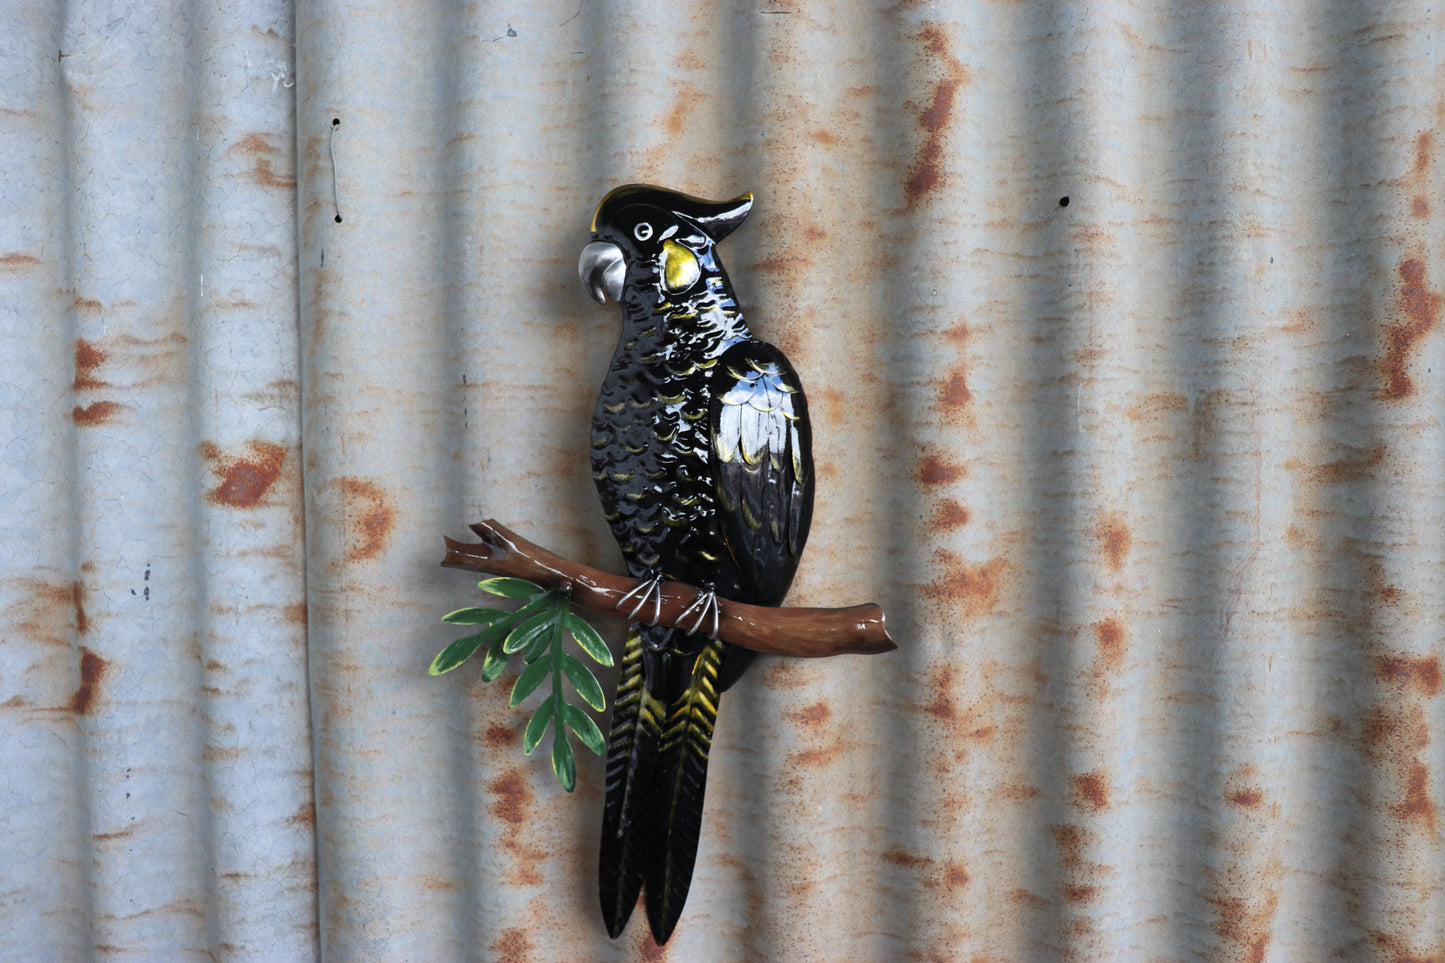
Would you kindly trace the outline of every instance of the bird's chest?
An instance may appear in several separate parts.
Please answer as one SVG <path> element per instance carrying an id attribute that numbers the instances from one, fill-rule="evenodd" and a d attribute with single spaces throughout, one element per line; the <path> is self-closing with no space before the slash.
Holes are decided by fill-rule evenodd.
<path id="1" fill-rule="evenodd" d="M 593 476 L 605 514 L 632 568 L 639 571 L 653 570 L 669 562 L 697 527 L 711 528 L 715 514 L 714 489 L 709 458 L 709 381 L 713 365 L 704 359 L 654 358 L 648 363 L 620 351 L 604 381 L 594 413 L 591 456 Z"/>

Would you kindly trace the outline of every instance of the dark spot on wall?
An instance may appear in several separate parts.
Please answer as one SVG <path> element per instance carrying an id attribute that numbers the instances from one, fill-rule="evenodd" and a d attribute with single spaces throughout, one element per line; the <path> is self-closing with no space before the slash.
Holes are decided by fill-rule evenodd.
<path id="1" fill-rule="evenodd" d="M 1416 657 L 1388 655 L 1377 657 L 1374 661 L 1374 671 L 1377 678 L 1388 684 L 1416 690 L 1424 696 L 1433 697 L 1441 692 L 1441 669 L 1439 656 Z"/>
<path id="2" fill-rule="evenodd" d="M 955 481 L 966 476 L 967 470 L 964 466 L 951 462 L 936 454 L 930 454 L 925 456 L 920 460 L 916 473 L 916 477 L 919 482 L 926 485 L 938 485 Z"/>
<path id="3" fill-rule="evenodd" d="M 206 495 L 211 503 L 237 508 L 251 508 L 258 504 L 279 478 L 287 456 L 287 450 L 284 446 L 267 442 L 249 442 L 249 455 L 241 457 L 224 457 L 211 445 L 203 446 L 203 453 L 208 461 L 213 462 L 212 469 L 221 479 L 220 484 Z"/>
<path id="4" fill-rule="evenodd" d="M 96 653 L 85 647 L 80 648 L 80 683 L 70 702 L 70 710 L 78 715 L 87 714 L 92 707 L 98 695 L 98 688 L 109 664 Z"/>
<path id="5" fill-rule="evenodd" d="M 1091 902 L 1097 897 L 1097 887 L 1085 885 L 1065 886 L 1064 892 L 1065 898 L 1068 902 L 1076 904 L 1086 904 Z"/>
<path id="6" fill-rule="evenodd" d="M 95 377 L 95 370 L 107 360 L 107 353 L 92 343 L 83 339 L 76 339 L 74 354 L 74 377 L 73 386 L 76 391 L 109 387 L 106 383 Z"/>
<path id="7" fill-rule="evenodd" d="M 1415 394 L 1415 385 L 1409 369 L 1420 342 L 1439 325 L 1442 297 L 1429 289 L 1424 260 L 1410 257 L 1399 266 L 1401 285 L 1398 301 L 1403 318 L 1385 327 L 1385 352 L 1378 365 L 1384 384 L 1379 393 L 1380 398 L 1389 401 L 1403 400 Z"/>
<path id="8" fill-rule="evenodd" d="M 1110 801 L 1110 792 L 1107 774 L 1100 769 L 1076 775 L 1071 779 L 1071 784 L 1075 806 L 1093 811 L 1098 811 L 1108 808 Z"/>
<path id="9" fill-rule="evenodd" d="M 516 769 L 510 769 L 489 784 L 489 791 L 497 798 L 491 808 L 493 815 L 514 826 L 520 826 L 526 821 L 533 801 L 532 791 L 525 777 Z"/>
<path id="10" fill-rule="evenodd" d="M 1225 798 L 1234 805 L 1250 809 L 1258 808 L 1263 803 L 1263 794 L 1261 790 L 1255 787 L 1249 786 L 1227 792 Z"/>
<path id="11" fill-rule="evenodd" d="M 123 407 L 116 402 L 103 400 L 95 402 L 86 407 L 74 406 L 72 413 L 72 420 L 78 427 L 90 427 L 106 423 Z"/>
<path id="12" fill-rule="evenodd" d="M 1099 543 L 1106 564 L 1110 571 L 1117 573 L 1121 571 L 1131 549 L 1132 537 L 1129 529 L 1120 515 L 1116 513 L 1110 513 L 1100 520 L 1095 529 L 1095 535 Z"/>
<path id="13" fill-rule="evenodd" d="M 945 499 L 935 506 L 931 522 L 933 528 L 939 530 L 950 530 L 966 525 L 970 517 L 967 509 L 955 500 Z"/>
<path id="14" fill-rule="evenodd" d="M 370 481 L 352 477 L 341 479 L 342 508 L 347 536 L 346 561 L 352 563 L 374 559 L 384 551 L 395 520 L 395 513 L 390 497 L 381 487 Z"/>

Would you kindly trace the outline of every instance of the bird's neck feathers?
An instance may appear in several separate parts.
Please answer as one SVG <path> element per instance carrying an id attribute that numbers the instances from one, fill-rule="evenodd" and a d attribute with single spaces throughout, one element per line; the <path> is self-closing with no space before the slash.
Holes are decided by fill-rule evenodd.
<path id="1" fill-rule="evenodd" d="M 630 284 L 622 299 L 623 329 L 617 355 L 662 359 L 684 357 L 695 360 L 716 358 L 737 342 L 751 338 L 751 333 L 733 297 L 727 276 L 715 262 L 686 293 L 669 294 L 657 270 Z"/>

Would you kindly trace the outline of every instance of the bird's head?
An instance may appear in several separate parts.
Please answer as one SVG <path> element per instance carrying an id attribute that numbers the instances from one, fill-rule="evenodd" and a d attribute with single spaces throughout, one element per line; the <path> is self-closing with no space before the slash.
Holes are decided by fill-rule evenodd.
<path id="1" fill-rule="evenodd" d="M 579 274 L 585 288 L 598 303 L 620 302 L 628 277 L 654 279 L 666 297 L 684 295 L 703 276 L 703 267 L 713 261 L 713 247 L 740 225 L 753 205 L 750 191 L 728 201 L 710 201 L 650 185 L 633 184 L 615 188 L 604 197 L 592 218 L 592 241 L 584 248 L 579 261 Z"/>

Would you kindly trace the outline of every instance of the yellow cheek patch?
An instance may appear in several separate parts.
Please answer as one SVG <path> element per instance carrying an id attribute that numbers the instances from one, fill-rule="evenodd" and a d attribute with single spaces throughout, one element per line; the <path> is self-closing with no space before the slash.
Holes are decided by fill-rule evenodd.
<path id="1" fill-rule="evenodd" d="M 663 245 L 663 274 L 666 287 L 669 292 L 676 293 L 690 288 L 700 277 L 700 268 L 695 255 L 688 248 L 669 238 Z"/>

